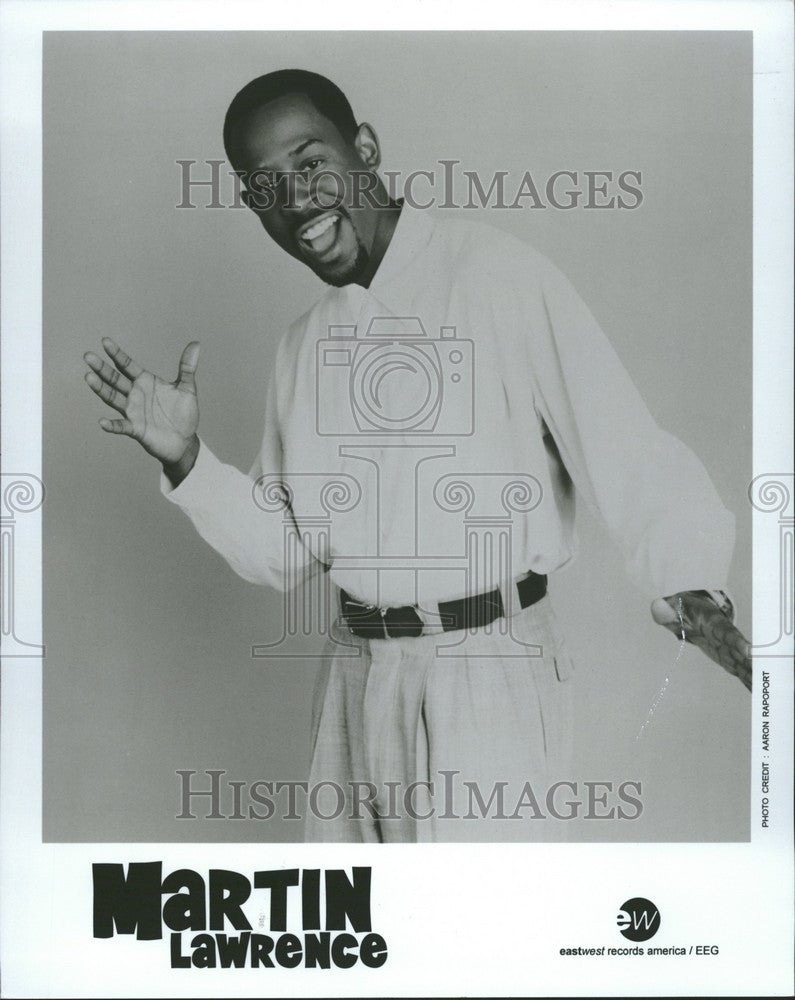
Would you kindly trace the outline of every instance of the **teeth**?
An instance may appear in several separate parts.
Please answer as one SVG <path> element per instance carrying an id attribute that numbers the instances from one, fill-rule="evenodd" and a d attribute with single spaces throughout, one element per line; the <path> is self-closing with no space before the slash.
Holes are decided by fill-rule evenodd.
<path id="1" fill-rule="evenodd" d="M 303 233 L 303 238 L 310 241 L 315 239 L 328 230 L 331 226 L 337 222 L 337 216 L 329 216 L 311 227 Z"/>

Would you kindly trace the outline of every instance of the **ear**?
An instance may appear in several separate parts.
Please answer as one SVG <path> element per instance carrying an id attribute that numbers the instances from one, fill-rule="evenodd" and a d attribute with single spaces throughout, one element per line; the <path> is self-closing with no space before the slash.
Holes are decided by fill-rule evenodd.
<path id="1" fill-rule="evenodd" d="M 380 145 L 376 132 L 369 123 L 363 122 L 359 127 L 357 134 L 354 140 L 355 147 L 360 158 L 367 167 L 371 169 L 377 169 L 381 161 Z"/>

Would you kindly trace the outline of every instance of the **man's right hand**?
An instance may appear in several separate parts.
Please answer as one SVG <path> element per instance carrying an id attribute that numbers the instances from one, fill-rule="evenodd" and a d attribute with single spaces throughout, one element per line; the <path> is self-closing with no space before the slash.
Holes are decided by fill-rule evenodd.
<path id="1" fill-rule="evenodd" d="M 84 359 L 91 370 L 84 377 L 95 394 L 122 415 L 120 419 L 100 418 L 100 427 L 108 433 L 124 435 L 137 440 L 147 452 L 160 461 L 167 476 L 175 487 L 185 478 L 192 468 L 199 450 L 197 431 L 199 415 L 195 377 L 198 363 L 199 344 L 194 341 L 188 344 L 181 355 L 177 381 L 167 382 L 140 366 L 109 338 L 102 338 L 103 348 L 113 362 L 113 367 L 93 352 L 85 353 Z"/>

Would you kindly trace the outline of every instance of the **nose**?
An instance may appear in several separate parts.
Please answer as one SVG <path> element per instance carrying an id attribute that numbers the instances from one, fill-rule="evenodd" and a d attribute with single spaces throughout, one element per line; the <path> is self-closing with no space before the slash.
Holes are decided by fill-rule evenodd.
<path id="1" fill-rule="evenodd" d="M 312 206 L 309 178 L 302 172 L 292 171 L 284 174 L 279 185 L 280 195 L 280 206 L 283 212 L 292 217 L 305 215 Z"/>

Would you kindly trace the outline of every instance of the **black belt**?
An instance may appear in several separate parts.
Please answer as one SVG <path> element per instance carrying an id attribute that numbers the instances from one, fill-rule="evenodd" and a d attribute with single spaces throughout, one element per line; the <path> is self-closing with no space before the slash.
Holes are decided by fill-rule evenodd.
<path id="1" fill-rule="evenodd" d="M 355 601 L 345 591 L 341 591 L 341 608 L 342 616 L 352 634 L 365 638 L 379 639 L 421 636 L 428 626 L 419 615 L 417 605 L 400 607 L 382 608 Z M 444 632 L 483 627 L 506 615 L 502 591 L 498 588 L 489 592 L 458 600 L 438 603 L 439 624 Z M 514 583 L 521 608 L 525 609 L 543 598 L 547 590 L 547 577 L 531 572 Z"/>

